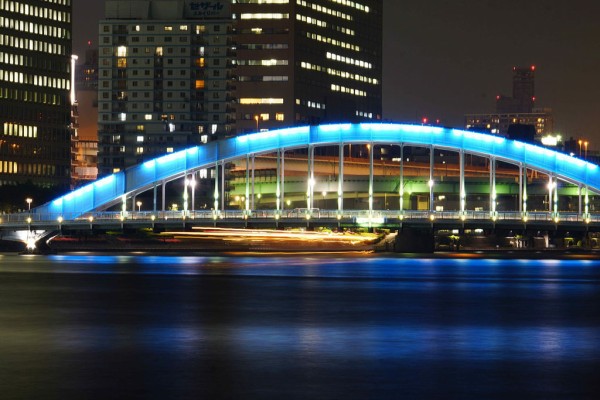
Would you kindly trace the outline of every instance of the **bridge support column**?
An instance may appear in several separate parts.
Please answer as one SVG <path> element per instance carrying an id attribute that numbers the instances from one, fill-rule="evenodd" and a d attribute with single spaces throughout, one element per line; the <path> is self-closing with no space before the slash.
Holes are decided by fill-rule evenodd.
<path id="1" fill-rule="evenodd" d="M 429 188 L 429 210 L 432 215 L 434 211 L 434 148 L 432 145 L 430 148 L 430 161 L 429 180 L 428 184 Z"/>
<path id="2" fill-rule="evenodd" d="M 558 179 L 555 175 L 553 178 L 553 187 L 552 208 L 552 214 L 556 222 L 558 222 L 559 217 L 558 208 Z"/>
<path id="3" fill-rule="evenodd" d="M 280 186 L 281 206 L 282 212 L 285 208 L 285 149 L 281 149 L 281 154 L 280 175 Z"/>
<path id="4" fill-rule="evenodd" d="M 400 143 L 400 166 L 399 189 L 399 204 L 400 218 L 402 218 L 404 213 L 404 159 L 403 155 L 404 153 L 403 148 L 404 150 L 404 145 Z"/>
<path id="5" fill-rule="evenodd" d="M 252 154 L 251 161 L 251 210 L 256 210 L 255 205 L 255 156 L 256 155 Z"/>
<path id="6" fill-rule="evenodd" d="M 496 161 L 494 157 L 490 157 L 490 217 L 495 220 L 497 213 L 496 211 L 497 205 L 496 178 Z"/>
<path id="7" fill-rule="evenodd" d="M 246 164 L 245 185 L 245 211 L 246 217 L 247 219 L 250 215 L 250 157 L 247 153 L 246 158 Z"/>
<path id="8" fill-rule="evenodd" d="M 223 161 L 222 160 L 221 167 L 221 209 L 224 213 L 225 209 L 225 164 L 227 164 Z"/>
<path id="9" fill-rule="evenodd" d="M 369 215 L 369 228 L 372 228 L 373 205 L 374 185 L 374 152 L 375 148 L 373 142 L 369 146 L 370 149 L 369 154 L 369 182 L 368 203 L 369 211 L 368 209 Z"/>
<path id="10" fill-rule="evenodd" d="M 187 170 L 184 174 L 184 183 L 183 204 L 183 216 L 185 219 L 188 215 L 188 210 L 189 206 L 188 201 L 189 196 L 188 191 L 188 183 L 189 183 L 188 179 L 188 175 Z"/>
<path id="11" fill-rule="evenodd" d="M 527 166 L 523 164 L 523 173 L 521 178 L 522 180 L 522 188 L 521 209 L 524 221 L 528 220 L 527 219 L 527 201 L 528 197 L 527 192 Z"/>
<path id="12" fill-rule="evenodd" d="M 214 198 L 213 213 L 213 219 L 217 219 L 219 215 L 219 167 L 218 160 L 215 164 L 215 172 L 214 176 L 215 182 Z"/>
<path id="13" fill-rule="evenodd" d="M 122 195 L 122 218 L 126 218 L 127 214 L 127 199 L 126 195 Z"/>
<path id="14" fill-rule="evenodd" d="M 460 213 L 460 217 L 463 221 L 466 217 L 465 213 L 466 207 L 466 201 L 465 178 L 465 155 L 463 150 L 460 150 L 459 155 L 459 191 Z"/>
<path id="15" fill-rule="evenodd" d="M 314 146 L 309 146 L 308 149 L 308 157 L 307 155 L 308 163 L 307 190 L 307 203 L 308 215 L 312 214 L 313 202 L 315 181 L 314 180 Z"/>
<path id="16" fill-rule="evenodd" d="M 344 144 L 340 142 L 339 148 L 338 183 L 338 188 L 337 192 L 338 198 L 338 219 L 342 219 L 343 211 L 344 179 Z"/>
<path id="17" fill-rule="evenodd" d="M 588 187 L 586 184 L 585 189 L 584 208 L 585 218 L 588 219 L 590 218 L 589 209 L 589 192 Z"/>
<path id="18" fill-rule="evenodd" d="M 581 216 L 582 214 L 582 187 L 580 183 L 578 186 L 578 215 Z"/>
<path id="19" fill-rule="evenodd" d="M 196 173 L 195 171 L 191 173 L 190 183 L 191 193 L 191 209 L 192 215 L 194 214 L 195 210 L 195 196 L 196 178 Z"/>
<path id="20" fill-rule="evenodd" d="M 281 150 L 279 149 L 277 150 L 276 171 L 276 218 L 279 218 L 281 211 L 282 206 L 281 201 Z"/>
<path id="21" fill-rule="evenodd" d="M 163 217 L 164 217 L 166 209 L 166 183 L 164 180 L 161 182 L 162 190 L 162 209 Z"/>
<path id="22" fill-rule="evenodd" d="M 518 201 L 517 199 L 518 204 L 517 206 L 520 213 L 524 212 L 523 211 L 523 165 L 519 163 L 519 186 Z"/>
<path id="23" fill-rule="evenodd" d="M 159 186 L 155 183 L 153 187 L 153 214 L 155 215 L 157 211 L 157 186 Z"/>

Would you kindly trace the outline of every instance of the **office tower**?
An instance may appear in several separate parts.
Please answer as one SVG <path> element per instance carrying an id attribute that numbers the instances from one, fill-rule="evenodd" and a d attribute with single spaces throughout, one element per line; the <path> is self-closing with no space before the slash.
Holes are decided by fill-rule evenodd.
<path id="1" fill-rule="evenodd" d="M 98 162 L 100 175 L 106 175 L 155 157 L 232 134 L 234 115 L 231 79 L 232 58 L 231 13 L 228 0 L 194 1 L 172 0 L 123 1 L 107 0 L 105 4 L 105 19 L 99 23 L 99 62 L 98 111 L 99 147 Z"/>
<path id="2" fill-rule="evenodd" d="M 258 130 L 317 123 L 370 121 L 382 119 L 382 0 L 233 0 L 232 8 L 236 32 L 235 41 L 237 45 L 236 74 L 238 81 L 236 85 L 236 121 L 237 133 L 252 132 Z"/>
<path id="3" fill-rule="evenodd" d="M 73 153 L 71 175 L 73 188 L 97 179 L 97 164 L 98 142 L 97 138 L 98 102 L 97 90 L 98 88 L 98 50 L 91 47 L 91 42 L 89 42 L 85 54 L 84 61 L 76 66 L 75 84 L 77 103 L 77 135 L 73 141 Z"/>
<path id="4" fill-rule="evenodd" d="M 500 114 L 519 113 L 530 113 L 533 111 L 535 100 L 535 87 L 534 83 L 535 73 L 535 66 L 529 67 L 513 67 L 513 92 L 512 97 L 502 96 L 504 95 L 497 96 L 496 108 L 496 112 Z"/>
<path id="5" fill-rule="evenodd" d="M 0 184 L 11 184 L 31 182 L 38 185 L 65 187 L 69 184 L 71 148 L 71 57 L 72 7 L 71 0 L 46 0 L 28 1 L 0 0 L 0 116 L 2 127 L 0 138 Z"/>
<path id="6" fill-rule="evenodd" d="M 513 92 L 512 97 L 500 95 L 496 97 L 496 113 L 465 114 L 465 128 L 470 129 L 484 131 L 499 135 L 508 136 L 510 126 L 532 126 L 535 132 L 535 140 L 540 141 L 543 136 L 554 134 L 554 121 L 552 109 L 548 108 L 535 107 L 535 87 L 534 82 L 536 67 L 513 67 Z"/>

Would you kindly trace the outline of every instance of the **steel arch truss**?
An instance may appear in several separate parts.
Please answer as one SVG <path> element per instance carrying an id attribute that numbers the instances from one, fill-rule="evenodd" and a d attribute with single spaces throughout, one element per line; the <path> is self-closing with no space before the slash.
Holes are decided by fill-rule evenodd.
<path id="1" fill-rule="evenodd" d="M 600 192 L 600 173 L 598 166 L 575 157 L 534 145 L 487 134 L 448 128 L 402 124 L 382 123 L 366 123 L 362 124 L 342 124 L 296 127 L 251 134 L 213 142 L 163 156 L 106 177 L 41 206 L 31 211 L 68 218 L 76 218 L 87 212 L 103 210 L 129 197 L 145 191 L 159 184 L 183 177 L 199 169 L 217 167 L 223 163 L 250 155 L 257 155 L 284 150 L 346 144 L 374 144 L 422 146 L 484 156 L 541 172 L 597 193 Z"/>

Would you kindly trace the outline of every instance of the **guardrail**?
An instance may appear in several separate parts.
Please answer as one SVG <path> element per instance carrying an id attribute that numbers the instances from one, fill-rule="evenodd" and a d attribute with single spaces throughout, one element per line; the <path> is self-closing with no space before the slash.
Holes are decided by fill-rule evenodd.
<path id="1" fill-rule="evenodd" d="M 534 212 L 523 213 L 510 211 L 492 213 L 488 211 L 451 211 L 433 212 L 425 210 L 407 210 L 403 211 L 377 210 L 370 212 L 366 210 L 328 210 L 299 208 L 288 210 L 233 210 L 165 211 L 91 212 L 76 216 L 32 213 L 0 214 L 0 226 L 7 225 L 56 224 L 88 223 L 133 221 L 198 220 L 213 220 L 294 219 L 327 220 L 335 219 L 360 223 L 368 222 L 383 223 L 388 220 L 395 220 L 414 221 L 418 220 L 443 221 L 486 221 L 560 222 L 565 221 L 572 222 L 593 223 L 600 222 L 600 214 L 590 214 L 566 213 Z"/>

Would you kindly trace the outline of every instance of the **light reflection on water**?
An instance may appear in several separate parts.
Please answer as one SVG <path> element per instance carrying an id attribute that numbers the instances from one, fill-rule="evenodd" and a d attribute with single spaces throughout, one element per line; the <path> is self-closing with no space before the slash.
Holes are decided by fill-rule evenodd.
<path id="1" fill-rule="evenodd" d="M 427 259 L 385 258 L 368 256 L 346 257 L 254 257 L 73 254 L 42 257 L 0 256 L 0 356 L 3 360 L 0 375 L 12 380 L 24 374 L 32 379 L 27 386 L 14 385 L 5 398 L 63 398 L 84 388 L 115 399 L 103 389 L 125 369 L 129 378 L 121 383 L 123 398 L 149 398 L 139 387 L 150 387 L 154 398 L 202 396 L 214 398 L 395 398 L 399 391 L 407 398 L 444 397 L 479 398 L 557 398 L 596 397 L 595 373 L 600 365 L 600 260 Z M 48 380 L 47 376 L 60 373 L 73 377 L 68 381 Z"/>

